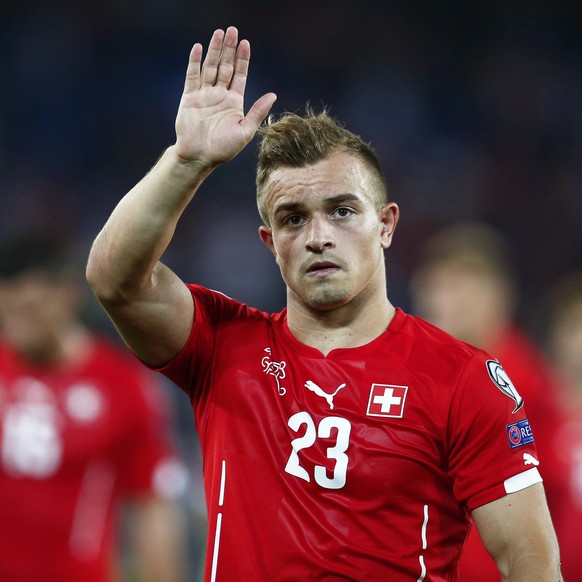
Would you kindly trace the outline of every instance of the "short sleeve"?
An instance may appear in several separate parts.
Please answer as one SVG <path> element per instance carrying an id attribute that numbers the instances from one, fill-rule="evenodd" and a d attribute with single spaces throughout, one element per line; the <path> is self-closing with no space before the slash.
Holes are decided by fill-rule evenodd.
<path id="1" fill-rule="evenodd" d="M 187 286 L 191 292 L 194 304 L 194 318 L 192 328 L 188 339 L 185 345 L 177 356 L 162 368 L 155 369 L 167 377 L 190 396 L 194 400 L 205 384 L 212 364 L 212 360 L 215 350 L 217 333 L 226 328 L 234 321 L 248 316 L 249 312 L 260 313 L 256 310 L 251 310 L 245 305 L 219 292 L 197 285 L 189 284 Z"/>
<path id="2" fill-rule="evenodd" d="M 453 480 L 455 496 L 471 510 L 477 507 L 541 481 L 535 444 L 535 427 L 531 426 L 526 415 L 526 405 L 499 362 L 480 351 L 470 360 L 452 396 L 448 428 L 449 460 L 449 473 Z"/>

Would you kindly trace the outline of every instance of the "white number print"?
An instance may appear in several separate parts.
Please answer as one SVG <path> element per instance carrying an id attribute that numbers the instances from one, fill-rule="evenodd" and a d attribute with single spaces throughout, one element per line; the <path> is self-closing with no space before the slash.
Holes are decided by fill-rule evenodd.
<path id="1" fill-rule="evenodd" d="M 27 476 L 35 478 L 45 478 L 50 476 L 58 469 L 62 455 L 62 446 L 55 409 L 52 405 L 41 403 L 18 403 L 13 405 L 6 411 L 3 423 L 2 448 L 2 460 L 6 471 L 15 476 Z"/>
<path id="2" fill-rule="evenodd" d="M 300 465 L 298 452 L 314 445 L 317 438 L 330 438 L 333 429 L 337 429 L 336 441 L 333 447 L 327 447 L 327 458 L 335 461 L 332 478 L 330 478 L 326 467 L 318 465 L 314 467 L 314 477 L 317 484 L 327 489 L 340 489 L 345 485 L 347 476 L 348 458 L 346 452 L 348 448 L 351 429 L 351 424 L 347 419 L 339 417 L 327 417 L 323 418 L 316 429 L 315 423 L 310 414 L 306 412 L 300 412 L 289 418 L 288 425 L 293 431 L 298 432 L 302 425 L 306 426 L 305 433 L 291 442 L 292 450 L 285 468 L 286 472 L 310 483 L 310 476 L 306 469 Z"/>

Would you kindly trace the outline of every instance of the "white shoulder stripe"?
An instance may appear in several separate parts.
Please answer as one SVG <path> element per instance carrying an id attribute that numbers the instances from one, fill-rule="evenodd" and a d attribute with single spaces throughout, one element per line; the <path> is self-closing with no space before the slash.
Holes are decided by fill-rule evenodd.
<path id="1" fill-rule="evenodd" d="M 526 488 L 534 484 L 542 482 L 543 480 L 537 468 L 534 467 L 511 477 L 504 481 L 505 492 L 508 494 L 516 492 Z"/>

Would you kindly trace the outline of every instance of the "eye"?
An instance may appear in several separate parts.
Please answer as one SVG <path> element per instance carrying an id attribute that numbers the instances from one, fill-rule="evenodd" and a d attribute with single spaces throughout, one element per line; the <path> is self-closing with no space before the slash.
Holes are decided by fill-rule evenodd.
<path id="1" fill-rule="evenodd" d="M 283 220 L 283 225 L 288 226 L 295 227 L 300 226 L 304 223 L 305 219 L 300 215 L 295 214 L 287 217 Z"/>
<path id="2" fill-rule="evenodd" d="M 354 212 L 351 208 L 342 206 L 342 207 L 335 208 L 332 212 L 332 217 L 335 218 L 347 218 L 354 214 Z"/>

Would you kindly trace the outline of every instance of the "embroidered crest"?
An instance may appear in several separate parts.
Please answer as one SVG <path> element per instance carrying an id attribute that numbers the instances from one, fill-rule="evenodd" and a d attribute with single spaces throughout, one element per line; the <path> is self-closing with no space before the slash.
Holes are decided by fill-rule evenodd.
<path id="1" fill-rule="evenodd" d="M 266 347 L 264 351 L 269 355 L 264 356 L 261 361 L 264 373 L 274 376 L 277 384 L 277 389 L 280 396 L 283 396 L 286 392 L 286 388 L 281 385 L 280 380 L 284 379 L 286 375 L 285 371 L 286 363 L 285 361 L 277 362 L 271 361 L 271 349 Z"/>
<path id="2" fill-rule="evenodd" d="M 504 394 L 510 398 L 515 402 L 515 407 L 511 414 L 514 414 L 521 409 L 524 403 L 523 399 L 518 392 L 500 363 L 496 360 L 488 360 L 486 364 L 489 375 L 496 387 Z"/>

